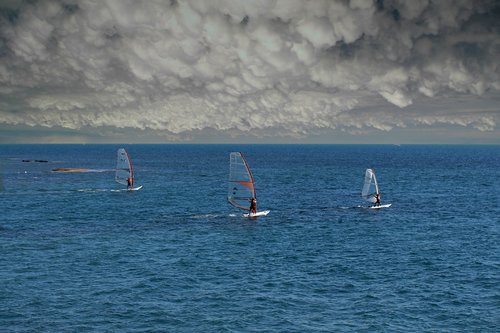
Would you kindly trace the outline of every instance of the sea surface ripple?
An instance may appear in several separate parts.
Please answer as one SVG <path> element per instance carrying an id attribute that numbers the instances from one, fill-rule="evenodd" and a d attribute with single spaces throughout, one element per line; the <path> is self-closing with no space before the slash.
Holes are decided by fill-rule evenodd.
<path id="1" fill-rule="evenodd" d="M 0 145 L 0 201 L 3 205 L 0 220 L 0 332 L 358 332 L 495 332 L 500 326 L 500 146 L 228 145 L 126 145 L 136 169 L 136 184 L 145 186 L 140 191 L 127 192 L 114 182 L 113 174 L 117 145 Z M 249 221 L 226 202 L 229 155 L 230 151 L 243 151 L 253 172 L 257 185 L 258 209 L 271 209 L 269 216 Z M 392 203 L 392 207 L 376 211 L 364 208 L 360 193 L 366 168 L 375 168 L 384 203 Z M 103 172 L 62 173 L 50 171 L 55 168 L 86 168 Z M 41 159 L 48 163 L 26 162 L 22 159 Z"/>

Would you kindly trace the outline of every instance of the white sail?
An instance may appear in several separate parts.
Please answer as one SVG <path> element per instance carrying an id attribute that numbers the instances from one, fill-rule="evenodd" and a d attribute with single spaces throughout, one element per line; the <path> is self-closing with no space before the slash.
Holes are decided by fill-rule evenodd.
<path id="1" fill-rule="evenodd" d="M 373 170 L 371 169 L 367 169 L 365 173 L 364 186 L 363 184 L 362 192 L 362 196 L 365 200 L 369 202 L 374 203 L 376 202 L 375 194 L 378 194 L 379 192 L 378 186 L 375 174 Z"/>
<path id="2" fill-rule="evenodd" d="M 117 152 L 117 159 L 115 177 L 115 181 L 123 185 L 128 185 L 133 186 L 134 174 L 132 165 L 131 161 L 127 152 L 124 148 L 120 148 Z M 128 182 L 129 177 L 131 181 L 131 185 Z"/>
<path id="3" fill-rule="evenodd" d="M 238 208 L 245 210 L 249 209 L 252 198 L 256 198 L 256 193 L 253 176 L 243 155 L 239 152 L 230 152 L 230 171 L 228 191 L 228 199 L 229 203 Z"/>

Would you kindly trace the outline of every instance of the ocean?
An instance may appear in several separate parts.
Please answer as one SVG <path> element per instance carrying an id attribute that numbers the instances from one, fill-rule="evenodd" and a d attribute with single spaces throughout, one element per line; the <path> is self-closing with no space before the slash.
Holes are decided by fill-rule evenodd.
<path id="1" fill-rule="evenodd" d="M 0 145 L 0 332 L 425 332 L 494 332 L 500 328 L 500 145 L 71 145 Z M 270 209 L 268 216 L 253 220 L 242 217 L 242 212 L 226 203 L 230 151 L 243 151 L 255 178 L 259 210 Z M 126 191 L 114 181 L 116 150 L 122 146 L 128 150 L 134 166 L 137 185 L 144 185 L 140 191 Z M 375 169 L 383 203 L 393 203 L 389 209 L 368 210 L 360 195 L 366 167 Z M 84 172 L 52 172 L 53 168 L 85 168 Z"/>

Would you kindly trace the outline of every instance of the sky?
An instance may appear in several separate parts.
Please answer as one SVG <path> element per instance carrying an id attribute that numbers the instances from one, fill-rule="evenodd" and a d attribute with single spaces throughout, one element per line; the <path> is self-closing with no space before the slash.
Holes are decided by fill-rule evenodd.
<path id="1" fill-rule="evenodd" d="M 0 143 L 410 143 L 500 143 L 500 1 L 484 0 L 210 0 L 79 0 L 0 0 Z"/>

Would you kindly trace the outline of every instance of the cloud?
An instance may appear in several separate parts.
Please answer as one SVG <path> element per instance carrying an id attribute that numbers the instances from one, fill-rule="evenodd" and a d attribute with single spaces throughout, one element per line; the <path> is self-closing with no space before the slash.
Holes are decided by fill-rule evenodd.
<path id="1" fill-rule="evenodd" d="M 198 131 L 211 130 L 245 134 L 252 131 L 269 136 L 306 136 L 318 130 L 329 129 L 351 132 L 372 128 L 384 131 L 411 126 L 429 126 L 443 124 L 471 127 L 479 131 L 494 131 L 500 119 L 500 68 L 497 60 L 500 48 L 500 6 L 497 1 L 481 0 L 404 1 L 400 0 L 352 1 L 257 1 L 229 0 L 197 1 L 85 1 L 56 0 L 26 2 L 6 1 L 0 7 L 0 124 L 57 127 L 73 129 L 112 127 L 159 131 L 173 136 Z"/>

